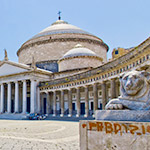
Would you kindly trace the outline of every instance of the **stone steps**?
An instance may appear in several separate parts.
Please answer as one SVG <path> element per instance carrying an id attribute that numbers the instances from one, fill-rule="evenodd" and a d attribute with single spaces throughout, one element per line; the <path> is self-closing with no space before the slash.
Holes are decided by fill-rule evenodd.
<path id="1" fill-rule="evenodd" d="M 82 116 L 78 117 L 75 116 L 69 117 L 67 115 L 62 117 L 58 116 L 54 116 L 50 115 L 48 116 L 47 116 L 46 120 L 50 120 L 63 121 L 77 121 L 78 122 L 80 120 L 92 120 L 96 119 L 91 116 L 87 117 Z"/>
<path id="2" fill-rule="evenodd" d="M 28 114 L 0 114 L 0 120 L 6 119 L 7 120 L 25 120 L 27 115 Z"/>
<path id="3" fill-rule="evenodd" d="M 67 117 L 69 116 L 65 115 L 62 117 L 58 116 L 60 115 L 56 116 L 48 115 L 46 119 L 44 120 L 48 120 L 63 121 L 77 121 L 78 122 L 80 120 L 92 120 L 96 119 L 91 116 L 85 118 L 84 116 L 77 117 L 74 115 L 71 117 Z M 27 114 L 9 114 L 3 113 L 5 114 L 0 114 L 0 120 L 26 120 Z"/>

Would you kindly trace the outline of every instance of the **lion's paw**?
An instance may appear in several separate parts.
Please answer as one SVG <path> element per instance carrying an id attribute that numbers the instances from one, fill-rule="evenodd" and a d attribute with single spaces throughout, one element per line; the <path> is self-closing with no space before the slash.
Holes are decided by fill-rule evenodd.
<path id="1" fill-rule="evenodd" d="M 109 110 L 122 110 L 123 109 L 123 105 L 121 104 L 111 104 L 107 105 L 106 109 Z"/>

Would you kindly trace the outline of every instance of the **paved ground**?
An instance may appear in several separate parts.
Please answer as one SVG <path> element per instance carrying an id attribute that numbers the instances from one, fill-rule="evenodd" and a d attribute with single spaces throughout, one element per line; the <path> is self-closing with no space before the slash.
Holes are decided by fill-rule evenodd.
<path id="1" fill-rule="evenodd" d="M 45 120 L 47 121 L 30 121 L 22 120 L 24 121 L 16 120 L 0 120 L 0 149 L 5 150 L 79 150 L 79 122 L 75 122 L 55 121 L 51 121 Z"/>

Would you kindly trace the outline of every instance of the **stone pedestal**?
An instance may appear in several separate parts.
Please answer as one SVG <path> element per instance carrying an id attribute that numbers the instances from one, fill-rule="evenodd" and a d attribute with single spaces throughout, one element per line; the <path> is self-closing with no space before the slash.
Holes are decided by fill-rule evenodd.
<path id="1" fill-rule="evenodd" d="M 150 123 L 148 122 L 131 122 L 111 121 L 100 121 L 94 120 L 96 121 L 80 121 L 80 149 L 83 150 L 109 150 L 146 150 L 150 149 L 150 142 L 149 144 L 150 136 Z"/>
<path id="2" fill-rule="evenodd" d="M 149 144 L 150 136 L 150 111 L 146 111 L 142 110 L 140 111 L 120 110 L 104 110 L 100 111 L 96 111 L 95 118 L 97 119 L 93 121 L 92 120 L 84 121 L 80 121 L 80 149 L 83 150 L 135 150 L 149 150 L 150 148 L 150 142 Z M 122 120 L 123 121 L 118 121 L 118 120 Z"/>

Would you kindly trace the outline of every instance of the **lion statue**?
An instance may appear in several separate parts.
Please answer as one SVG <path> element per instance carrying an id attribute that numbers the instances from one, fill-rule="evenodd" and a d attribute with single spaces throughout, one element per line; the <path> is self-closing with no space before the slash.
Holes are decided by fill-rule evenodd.
<path id="1" fill-rule="evenodd" d="M 140 71 L 132 70 L 132 71 L 125 73 L 123 73 L 120 77 L 120 92 L 121 96 L 115 99 L 110 100 L 106 106 L 105 105 L 105 109 L 121 109 L 138 110 L 149 110 L 150 108 L 150 73 L 145 71 Z"/>

